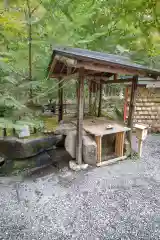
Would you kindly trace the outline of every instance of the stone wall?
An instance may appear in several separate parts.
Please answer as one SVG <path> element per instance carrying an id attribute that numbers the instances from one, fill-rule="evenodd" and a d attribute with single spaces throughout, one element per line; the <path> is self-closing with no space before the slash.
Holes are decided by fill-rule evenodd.
<path id="1" fill-rule="evenodd" d="M 150 127 L 150 131 L 155 132 L 160 132 L 160 88 L 148 88 L 140 86 L 138 88 L 136 100 L 136 105 L 134 115 L 134 123 L 142 123 L 147 125 Z M 130 97 L 130 92 L 131 88 L 129 87 L 128 86 L 128 91 L 127 106 L 128 104 L 127 111 L 127 116 L 128 114 L 129 105 Z"/>

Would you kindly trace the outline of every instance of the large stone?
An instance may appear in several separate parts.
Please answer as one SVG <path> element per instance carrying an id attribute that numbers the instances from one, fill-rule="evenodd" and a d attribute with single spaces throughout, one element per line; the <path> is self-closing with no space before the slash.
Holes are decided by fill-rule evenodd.
<path id="1" fill-rule="evenodd" d="M 62 139 L 56 144 L 56 147 L 61 148 L 63 147 L 64 149 L 65 141 L 66 136 L 64 135 L 62 135 Z"/>
<path id="2" fill-rule="evenodd" d="M 97 147 L 96 142 L 91 138 L 93 137 L 87 136 L 83 136 L 83 161 L 88 164 L 91 165 L 96 165 L 97 159 Z"/>
<path id="3" fill-rule="evenodd" d="M 22 159 L 34 156 L 42 152 L 51 148 L 57 144 L 62 138 L 62 136 L 60 135 L 55 135 L 51 136 L 48 136 L 40 137 L 33 139 L 22 139 L 6 137 L 4 138 L 0 138 L 0 153 L 4 154 L 7 158 L 14 159 Z"/>
<path id="4" fill-rule="evenodd" d="M 57 134 L 64 135 L 68 135 L 69 132 L 72 131 L 76 130 L 76 125 L 75 125 L 71 123 L 60 123 L 60 124 L 56 129 L 54 133 Z"/>
<path id="5" fill-rule="evenodd" d="M 66 137 L 65 140 L 65 147 L 66 151 L 70 154 L 73 159 L 77 158 L 76 157 L 76 131 L 70 131 Z"/>

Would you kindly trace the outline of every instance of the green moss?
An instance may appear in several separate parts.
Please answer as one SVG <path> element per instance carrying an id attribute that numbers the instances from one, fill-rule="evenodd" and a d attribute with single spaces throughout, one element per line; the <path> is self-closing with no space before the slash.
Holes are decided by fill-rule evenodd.
<path id="1" fill-rule="evenodd" d="M 44 126 L 45 130 L 50 131 L 54 131 L 58 125 L 58 121 L 57 117 L 43 117 Z"/>
<path id="2" fill-rule="evenodd" d="M 13 168 L 14 172 L 16 170 L 24 170 L 26 168 L 31 168 L 35 167 L 35 161 L 30 159 L 26 159 L 24 160 L 18 161 L 14 160 L 13 163 Z"/>
<path id="3" fill-rule="evenodd" d="M 35 160 L 31 159 L 25 159 L 23 160 L 14 160 L 6 163 L 1 167 L 0 168 L 0 175 L 3 176 L 16 175 L 28 169 L 31 169 L 35 167 L 36 165 L 36 164 Z"/>

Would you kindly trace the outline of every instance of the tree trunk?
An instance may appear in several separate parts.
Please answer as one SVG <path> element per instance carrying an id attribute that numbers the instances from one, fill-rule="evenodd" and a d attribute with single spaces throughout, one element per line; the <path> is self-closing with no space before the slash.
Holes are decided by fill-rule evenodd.
<path id="1" fill-rule="evenodd" d="M 32 24 L 31 22 L 32 18 L 32 14 L 30 6 L 30 0 L 27 0 L 28 14 L 28 72 L 29 70 L 28 75 L 29 82 L 30 81 L 32 81 Z M 33 96 L 32 87 L 31 85 L 29 92 L 29 96 L 31 100 Z"/>
<path id="2" fill-rule="evenodd" d="M 8 10 L 9 6 L 9 0 L 4 0 L 4 9 L 7 10 Z"/>
<path id="3" fill-rule="evenodd" d="M 3 137 L 6 137 L 7 136 L 7 132 L 6 128 L 3 128 Z"/>

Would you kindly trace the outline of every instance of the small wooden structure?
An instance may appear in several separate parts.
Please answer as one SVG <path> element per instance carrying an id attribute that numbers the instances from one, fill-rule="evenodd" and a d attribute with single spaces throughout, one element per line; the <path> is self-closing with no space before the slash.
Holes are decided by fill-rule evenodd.
<path id="1" fill-rule="evenodd" d="M 136 134 L 136 136 L 138 140 L 138 153 L 140 158 L 142 154 L 142 146 L 143 142 L 147 136 L 148 132 L 147 126 L 140 124 L 135 124 Z"/>
<path id="2" fill-rule="evenodd" d="M 82 135 L 84 127 L 83 115 L 84 115 L 83 107 L 84 103 L 84 82 L 85 80 L 89 83 L 96 86 L 93 91 L 89 91 L 90 96 L 89 97 L 91 105 L 92 99 L 92 93 L 97 89 L 99 92 L 99 99 L 98 116 L 101 117 L 101 109 L 102 93 L 103 85 L 112 83 L 119 84 L 126 82 L 132 82 L 130 101 L 128 120 L 128 128 L 132 129 L 133 121 L 133 116 L 136 98 L 137 86 L 138 80 L 138 76 L 149 77 L 156 81 L 159 81 L 160 71 L 148 68 L 132 62 L 130 60 L 120 56 L 99 52 L 91 51 L 83 49 L 78 49 L 62 47 L 54 48 L 52 55 L 50 63 L 48 69 L 50 78 L 57 78 L 59 82 L 59 121 L 63 119 L 63 82 L 66 81 L 77 78 L 77 136 L 76 159 L 78 164 L 82 164 Z M 118 136 L 116 142 L 117 147 L 116 148 L 119 155 L 123 155 L 122 152 L 122 145 L 118 148 L 119 142 L 123 142 L 124 136 L 124 129 L 118 133 Z M 101 134 L 99 135 L 95 135 L 97 140 L 98 153 L 98 157 L 100 160 L 101 152 Z M 126 79 L 120 79 L 121 75 L 133 76 Z M 104 131 L 104 129 L 102 129 L 103 135 L 106 134 L 108 130 Z M 129 136 L 131 142 L 131 133 Z M 111 76 L 113 79 L 109 80 Z"/>
<path id="3" fill-rule="evenodd" d="M 155 80 L 154 81 L 150 78 L 139 78 L 137 86 L 137 98 L 134 111 L 133 122 L 134 124 L 138 124 L 147 125 L 149 128 L 149 132 L 160 132 L 160 82 Z M 124 112 L 124 121 L 127 121 L 129 111 L 129 107 L 131 88 L 131 83 L 126 83 L 125 95 Z"/>
<path id="4" fill-rule="evenodd" d="M 112 121 L 101 119 L 103 118 L 97 118 L 93 120 L 87 119 L 83 121 L 83 129 L 88 133 L 94 137 L 97 145 L 97 164 L 95 165 L 100 166 L 107 165 L 114 161 L 115 162 L 126 158 L 126 156 L 124 154 L 124 147 L 125 133 L 128 131 L 130 131 L 130 128 L 129 128 L 122 126 L 119 124 Z M 114 134 L 116 135 L 115 148 L 115 157 L 112 159 L 102 160 L 102 140 L 105 136 L 112 135 Z"/>

